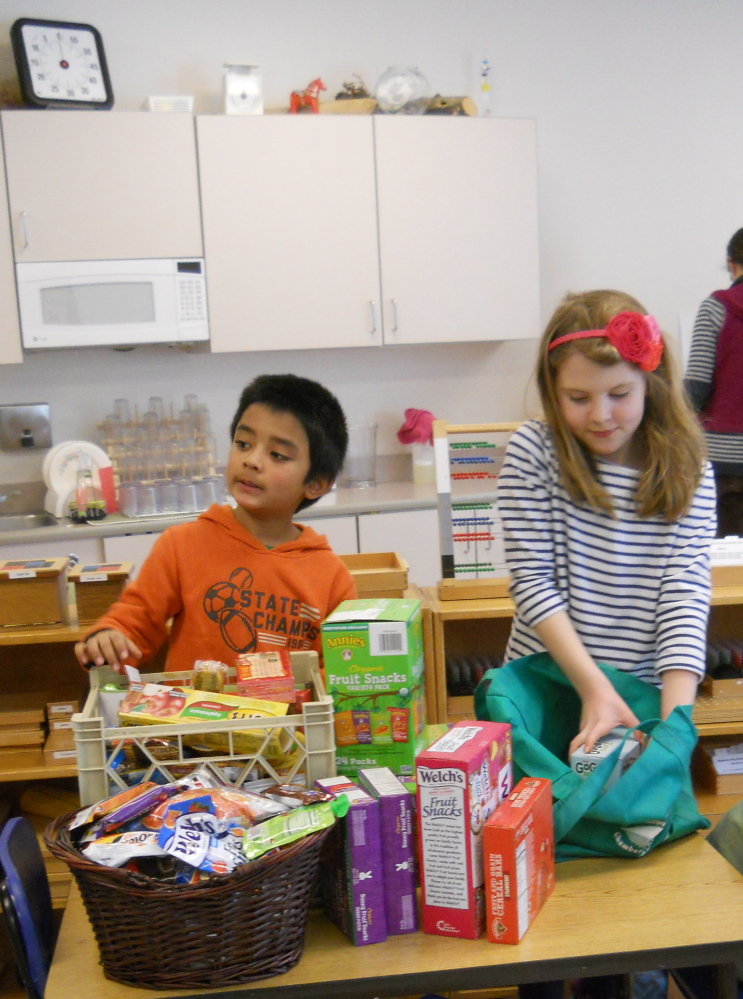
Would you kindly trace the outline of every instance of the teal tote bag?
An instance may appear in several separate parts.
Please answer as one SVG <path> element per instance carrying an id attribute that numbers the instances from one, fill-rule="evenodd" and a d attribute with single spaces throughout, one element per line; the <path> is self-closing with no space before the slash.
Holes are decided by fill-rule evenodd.
<path id="1" fill-rule="evenodd" d="M 476 718 L 512 724 L 514 784 L 524 776 L 548 778 L 552 783 L 557 861 L 590 856 L 642 857 L 655 847 L 711 825 L 698 811 L 691 786 L 690 761 L 697 738 L 690 707 L 677 707 L 666 721 L 660 721 L 660 692 L 654 686 L 609 666 L 599 666 L 640 720 L 639 729 L 651 738 L 637 761 L 608 789 L 606 783 L 618 758 L 620 746 L 585 778 L 575 774 L 566 762 L 569 744 L 579 729 L 581 701 L 571 684 L 547 652 L 517 659 L 500 668 L 487 671 L 475 692 Z"/>

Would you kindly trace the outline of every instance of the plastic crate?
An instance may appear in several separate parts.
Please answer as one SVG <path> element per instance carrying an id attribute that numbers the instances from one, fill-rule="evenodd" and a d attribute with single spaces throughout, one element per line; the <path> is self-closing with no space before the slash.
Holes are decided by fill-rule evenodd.
<path id="1" fill-rule="evenodd" d="M 234 762 L 242 764 L 234 783 L 239 786 L 258 766 L 277 780 L 289 781 L 300 771 L 305 772 L 308 787 L 318 778 L 336 776 L 333 699 L 326 693 L 316 651 L 291 652 L 291 665 L 296 684 L 310 684 L 314 700 L 303 704 L 301 713 L 277 718 L 192 723 L 113 727 L 105 727 L 99 704 L 100 688 L 113 682 L 125 690 L 122 677 L 105 666 L 90 670 L 91 688 L 83 711 L 72 715 L 72 725 L 77 751 L 77 762 L 81 805 L 91 804 L 110 796 L 112 786 L 123 789 L 128 786 L 111 765 L 113 758 L 124 741 L 136 742 L 151 764 L 142 779 L 148 779 L 156 770 L 173 780 L 171 769 L 196 762 L 216 764 Z M 299 749 L 298 756 L 289 773 L 278 774 L 262 753 L 271 733 L 277 729 L 288 730 Z M 184 755 L 183 737 L 214 732 L 227 733 L 230 750 L 195 757 Z M 254 753 L 232 752 L 232 738 L 229 733 L 246 730 L 266 732 L 264 744 Z M 156 760 L 143 744 L 151 737 L 166 737 L 177 743 L 178 758 L 166 761 Z M 142 675 L 143 681 L 189 686 L 193 675 L 190 671 Z M 303 729 L 303 743 L 296 735 L 298 729 Z M 235 677 L 234 667 L 229 674 L 230 681 Z"/>

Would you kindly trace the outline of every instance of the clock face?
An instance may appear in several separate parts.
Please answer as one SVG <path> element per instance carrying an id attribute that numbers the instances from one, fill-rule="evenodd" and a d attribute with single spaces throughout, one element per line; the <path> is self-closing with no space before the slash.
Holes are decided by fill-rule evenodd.
<path id="1" fill-rule="evenodd" d="M 15 58 L 24 99 L 31 104 L 42 107 L 64 106 L 110 108 L 113 101 L 101 36 L 97 30 L 89 25 L 29 19 L 21 19 L 13 24 L 11 34 Z"/>

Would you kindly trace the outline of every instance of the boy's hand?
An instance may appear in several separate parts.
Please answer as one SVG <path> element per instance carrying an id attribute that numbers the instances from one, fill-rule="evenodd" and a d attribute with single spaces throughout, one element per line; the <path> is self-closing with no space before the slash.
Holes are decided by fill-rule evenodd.
<path id="1" fill-rule="evenodd" d="M 583 698 L 580 725 L 580 730 L 571 743 L 568 751 L 569 755 L 585 743 L 586 751 L 590 751 L 598 740 L 617 726 L 632 728 L 639 724 L 639 720 L 634 713 L 615 690 L 608 679 L 605 684 L 600 684 Z"/>
<path id="2" fill-rule="evenodd" d="M 84 667 L 108 665 L 116 672 L 123 672 L 123 664 L 130 659 L 141 659 L 142 654 L 137 645 L 121 632 L 115 629 L 108 629 L 94 634 L 84 641 L 75 644 L 75 653 L 80 664 Z"/>

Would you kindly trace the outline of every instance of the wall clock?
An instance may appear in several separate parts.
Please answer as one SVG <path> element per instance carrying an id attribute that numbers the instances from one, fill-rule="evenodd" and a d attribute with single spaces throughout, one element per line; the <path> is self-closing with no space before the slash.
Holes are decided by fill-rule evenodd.
<path id="1" fill-rule="evenodd" d="M 104 52 L 102 37 L 97 29 L 87 24 L 27 18 L 20 18 L 13 23 L 10 33 L 14 56 L 23 99 L 28 105 L 39 108 L 110 109 L 113 104 L 113 95 Z"/>

